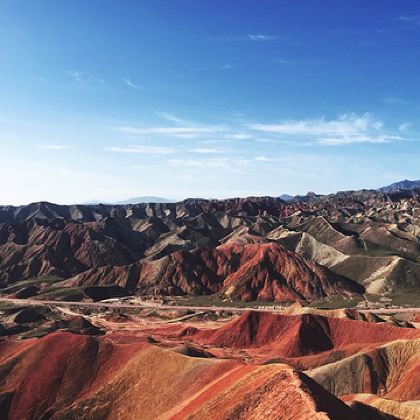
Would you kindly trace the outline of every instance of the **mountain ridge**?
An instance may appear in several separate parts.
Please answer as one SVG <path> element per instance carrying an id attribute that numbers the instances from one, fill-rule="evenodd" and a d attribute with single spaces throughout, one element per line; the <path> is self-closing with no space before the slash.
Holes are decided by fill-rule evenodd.
<path id="1" fill-rule="evenodd" d="M 386 193 L 388 192 L 392 192 L 402 190 L 414 190 L 412 189 L 420 188 L 420 180 L 413 180 L 413 181 L 405 179 L 406 180 L 399 181 L 383 187 L 378 188 L 377 191 Z"/>
<path id="2" fill-rule="evenodd" d="M 32 288 L 21 293 L 50 294 L 69 287 L 65 282 L 76 276 L 83 280 L 74 285 L 82 295 L 87 287 L 101 287 L 118 286 L 129 292 L 144 294 L 201 294 L 218 293 L 222 290 L 220 286 L 202 287 L 202 279 L 187 265 L 177 263 L 187 256 L 207 248 L 213 257 L 206 257 L 205 264 L 211 268 L 206 281 L 224 282 L 229 276 L 222 255 L 215 250 L 223 244 L 237 242 L 241 250 L 230 257 L 248 267 L 232 285 L 232 298 L 243 300 L 261 299 L 284 300 L 285 293 L 293 300 L 313 300 L 330 294 L 321 291 L 330 290 L 335 295 L 345 296 L 344 289 L 334 289 L 305 274 L 306 269 L 296 268 L 288 262 L 301 256 L 350 281 L 354 281 L 379 296 L 395 293 L 404 289 L 415 291 L 420 289 L 417 279 L 420 274 L 420 251 L 418 238 L 420 191 L 403 191 L 392 193 L 384 193 L 371 190 L 360 190 L 321 196 L 312 193 L 288 203 L 277 197 L 253 197 L 218 200 L 189 199 L 176 203 L 147 203 L 123 205 L 60 205 L 44 202 L 18 207 L 0 206 L 0 294 L 10 289 L 17 293 L 21 288 L 13 284 L 30 280 Z M 248 265 L 246 244 L 253 244 L 258 251 L 272 247 L 263 257 Z M 278 244 L 291 254 L 278 265 L 267 263 L 274 254 L 277 259 L 282 252 Z M 59 276 L 53 285 L 42 281 L 43 276 Z M 301 273 L 299 280 L 287 281 L 294 278 L 293 269 Z M 173 264 L 163 263 L 165 257 L 174 260 Z M 138 272 L 137 267 L 148 267 L 148 271 Z M 306 291 L 298 296 L 294 293 L 299 289 Z M 219 269 L 224 275 L 213 277 Z"/>

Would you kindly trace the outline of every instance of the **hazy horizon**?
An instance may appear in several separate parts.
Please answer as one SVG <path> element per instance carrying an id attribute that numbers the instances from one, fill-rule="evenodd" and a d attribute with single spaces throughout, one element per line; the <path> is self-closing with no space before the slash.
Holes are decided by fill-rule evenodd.
<path id="1" fill-rule="evenodd" d="M 190 0 L 116 3 L 112 1 L 34 2 L 5 0 L 0 6 L 1 63 L 0 76 L 0 172 L 7 185 L 0 190 L 0 204 L 13 205 L 42 201 L 73 203 L 93 200 L 116 201 L 138 196 L 157 196 L 177 200 L 189 197 L 215 197 L 303 195 L 310 191 L 326 194 L 344 190 L 373 189 L 404 179 L 418 179 L 420 88 L 420 56 L 417 51 L 420 40 L 420 3 L 413 1 L 402 3 L 390 0 L 366 2 L 360 0 L 339 4 L 335 1 L 245 1 L 240 4 Z"/>
<path id="2" fill-rule="evenodd" d="M 290 194 L 282 192 L 278 194 L 268 195 L 259 195 L 261 194 L 253 195 L 254 194 L 239 196 L 222 196 L 218 197 L 194 196 L 188 196 L 175 199 L 170 197 L 152 196 L 144 196 L 122 197 L 112 200 L 93 199 L 80 202 L 73 202 L 69 201 L 63 202 L 54 202 L 50 200 L 39 200 L 31 202 L 25 202 L 12 204 L 8 203 L 0 203 L 0 206 L 23 206 L 35 203 L 44 202 L 48 202 L 60 205 L 90 205 L 103 204 L 107 205 L 128 204 L 135 204 L 134 200 L 139 199 L 150 199 L 166 200 L 170 203 L 178 202 L 188 199 L 220 200 L 253 197 L 261 197 L 265 196 L 282 198 L 280 197 L 284 195 L 292 197 L 300 196 L 304 196 L 308 194 L 314 193 L 318 195 L 326 195 L 335 194 L 341 192 L 364 190 L 376 190 L 379 188 L 369 188 L 365 188 L 346 190 L 339 190 L 322 193 L 315 191 L 311 191 L 309 190 L 301 194 Z M 396 183 L 401 181 L 416 182 L 420 182 L 417 180 L 408 180 L 397 180 Z M 152 200 L 140 201 L 143 203 L 155 202 Z M 388 186 L 387 184 L 379 187 L 380 188 Z M 159 203 L 160 201 L 155 201 Z M 129 201 L 133 200 L 133 202 Z"/>

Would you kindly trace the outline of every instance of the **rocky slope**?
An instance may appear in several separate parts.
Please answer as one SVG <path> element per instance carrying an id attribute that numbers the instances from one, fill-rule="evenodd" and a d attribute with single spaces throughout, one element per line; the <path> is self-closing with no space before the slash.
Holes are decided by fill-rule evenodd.
<path id="1" fill-rule="evenodd" d="M 121 267 L 103 267 L 87 271 L 60 284 L 69 287 L 118 285 L 145 295 L 206 295 L 218 293 L 235 300 L 249 301 L 260 300 L 281 302 L 310 300 L 338 294 L 349 297 L 363 293 L 363 287 L 356 283 L 336 274 L 312 261 L 306 260 L 276 243 L 266 243 L 244 244 L 232 240 L 215 248 L 202 248 L 192 251 L 178 251 L 156 260 L 145 259 L 138 263 Z"/>
<path id="2" fill-rule="evenodd" d="M 418 418 L 420 341 L 420 330 L 390 325 L 379 318 L 361 321 L 362 315 L 354 311 L 331 311 L 293 315 L 250 311 L 234 316 L 227 312 L 195 313 L 174 309 L 126 309 L 123 314 L 119 308 L 79 307 L 80 315 L 72 305 L 28 306 L 2 302 L 2 327 L 0 331 L 0 412 L 7 419 L 38 418 L 72 418 L 185 419 L 237 418 L 344 419 Z M 303 309 L 295 304 L 294 313 Z"/>
<path id="3" fill-rule="evenodd" d="M 420 263 L 420 196 L 418 190 L 387 193 L 363 190 L 324 196 L 309 194 L 286 202 L 278 198 L 256 197 L 221 200 L 188 199 L 182 202 L 127 205 L 81 205 L 63 206 L 42 202 L 19 207 L 0 206 L 0 287 L 3 294 L 21 293 L 25 296 L 46 294 L 62 298 L 64 288 L 75 287 L 74 296 L 82 296 L 86 286 L 120 286 L 119 292 L 146 294 L 204 294 L 219 293 L 238 300 L 312 300 L 333 295 L 349 296 L 363 293 L 363 286 L 369 294 L 410 297 L 419 292 Z"/>
<path id="4" fill-rule="evenodd" d="M 379 188 L 378 191 L 387 193 L 396 191 L 401 190 L 412 190 L 418 188 L 420 188 L 420 180 L 412 181 L 408 180 L 404 180 L 402 181 L 396 182 L 391 184 L 384 187 Z"/>
<path id="5" fill-rule="evenodd" d="M 145 419 L 168 418 L 172 419 L 249 418 L 283 418 L 286 414 L 289 418 L 340 419 L 356 419 L 354 411 L 322 388 L 307 376 L 286 366 L 256 366 L 242 364 L 238 362 L 187 357 L 174 352 L 144 343 L 121 344 L 108 339 L 80 336 L 63 333 L 54 333 L 42 339 L 7 349 L 0 360 L 1 368 L 9 371 L 6 382 L 1 385 L 1 413 L 7 413 L 9 419 L 36 418 L 108 418 Z M 45 358 L 45 353 L 55 357 Z"/>

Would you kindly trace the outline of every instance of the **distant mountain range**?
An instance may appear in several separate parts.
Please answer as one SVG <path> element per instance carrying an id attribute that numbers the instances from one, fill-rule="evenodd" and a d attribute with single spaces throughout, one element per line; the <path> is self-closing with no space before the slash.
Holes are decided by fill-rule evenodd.
<path id="1" fill-rule="evenodd" d="M 91 200 L 81 203 L 85 205 L 95 205 L 99 204 L 114 205 L 126 205 L 130 204 L 153 203 L 173 203 L 176 201 L 167 198 L 155 196 L 141 196 L 137 197 L 133 197 L 125 200 L 115 201 L 111 201 Z M 408 180 L 402 180 L 374 190 L 383 193 L 389 193 L 400 190 L 412 190 L 420 187 L 420 180 L 416 180 L 412 181 Z M 305 196 L 299 195 L 294 196 L 287 194 L 283 194 L 277 197 L 286 202 L 299 201 L 306 198 L 319 197 L 323 196 L 311 192 Z M 195 200 L 199 200 L 197 197 Z"/>
<path id="2" fill-rule="evenodd" d="M 387 193 L 399 190 L 412 190 L 416 188 L 420 188 L 420 180 L 411 181 L 409 180 L 401 180 L 403 181 L 396 182 L 387 186 L 382 187 L 377 189 L 377 191 Z"/>
<path id="3" fill-rule="evenodd" d="M 420 190 L 420 180 L 402 180 L 383 187 L 378 188 L 374 191 L 385 193 L 389 193 L 397 191 L 408 190 L 413 190 L 419 188 Z M 285 202 L 300 201 L 305 198 L 312 197 L 320 197 L 323 195 L 318 195 L 314 193 L 310 192 L 305 196 L 300 195 L 292 196 L 288 194 L 283 194 L 278 197 Z"/>
<path id="4" fill-rule="evenodd" d="M 288 202 L 292 200 L 293 200 L 294 196 L 292 196 L 288 194 L 283 194 L 278 197 L 284 201 Z"/>
<path id="5" fill-rule="evenodd" d="M 124 200 L 112 202 L 97 200 L 91 200 L 83 203 L 83 204 L 88 205 L 102 204 L 113 205 L 125 205 L 129 204 L 152 203 L 171 203 L 175 201 L 166 198 L 154 196 L 141 196 L 139 197 L 134 197 Z"/>

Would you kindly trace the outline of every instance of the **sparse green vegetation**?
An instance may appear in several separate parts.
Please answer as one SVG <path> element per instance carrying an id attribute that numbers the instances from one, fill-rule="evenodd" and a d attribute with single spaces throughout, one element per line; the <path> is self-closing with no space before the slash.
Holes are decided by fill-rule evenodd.
<path id="1" fill-rule="evenodd" d="M 41 300 L 54 300 L 61 301 L 59 300 L 72 301 L 79 301 L 83 300 L 86 296 L 81 288 L 48 288 L 41 294 L 34 296 L 34 299 Z"/>
<path id="2" fill-rule="evenodd" d="M 201 296 L 187 296 L 179 297 L 175 299 L 168 299 L 168 302 L 173 302 L 174 306 L 195 306 L 199 307 L 208 306 L 225 307 L 254 308 L 266 306 L 273 307 L 280 309 L 290 305 L 290 303 L 283 303 L 268 301 L 253 301 L 249 302 L 237 301 L 233 301 L 227 300 L 217 295 L 205 295 Z"/>
<path id="3" fill-rule="evenodd" d="M 64 280 L 61 277 L 53 275 L 46 275 L 44 276 L 31 278 L 26 280 L 19 281 L 8 286 L 4 288 L 0 288 L 0 293 L 14 293 L 25 287 L 42 284 L 43 283 L 54 283 Z"/>
<path id="4" fill-rule="evenodd" d="M 364 252 L 365 256 L 376 257 L 383 257 L 398 256 L 406 259 L 413 262 L 419 262 L 419 258 L 417 258 L 411 254 L 400 250 L 393 250 L 388 248 L 384 246 L 370 241 L 366 241 L 367 248 Z"/>
<path id="5" fill-rule="evenodd" d="M 228 301 L 216 295 L 208 295 L 204 296 L 187 296 L 174 299 L 168 299 L 168 302 L 173 302 L 174 306 L 178 305 L 183 306 L 194 306 L 201 307 L 205 306 L 230 307 L 247 308 L 270 307 L 280 310 L 293 304 L 295 302 L 289 302 L 255 301 L 248 302 L 236 301 Z M 362 297 L 359 298 L 347 299 L 341 296 L 331 296 L 333 297 L 302 304 L 305 306 L 322 309 L 330 309 L 353 308 L 363 301 Z"/>
<path id="6" fill-rule="evenodd" d="M 420 307 L 420 291 L 417 292 L 417 293 L 412 290 L 410 291 L 404 291 L 404 290 L 397 293 L 390 294 L 388 297 L 392 300 L 392 305 L 395 306 L 401 306 Z"/>
<path id="7" fill-rule="evenodd" d="M 369 293 L 365 293 L 365 297 L 368 302 L 377 303 L 380 301 L 381 296 L 379 295 Z"/>
<path id="8" fill-rule="evenodd" d="M 359 298 L 347 299 L 341 296 L 333 296 L 326 299 L 318 300 L 311 302 L 304 306 L 321 309 L 336 309 L 349 308 L 353 308 L 363 301 L 362 297 Z"/>
<path id="9" fill-rule="evenodd" d="M 0 301 L 0 311 L 4 312 L 5 311 L 9 311 L 14 309 L 18 309 L 21 305 L 13 303 L 14 302 Z"/>

